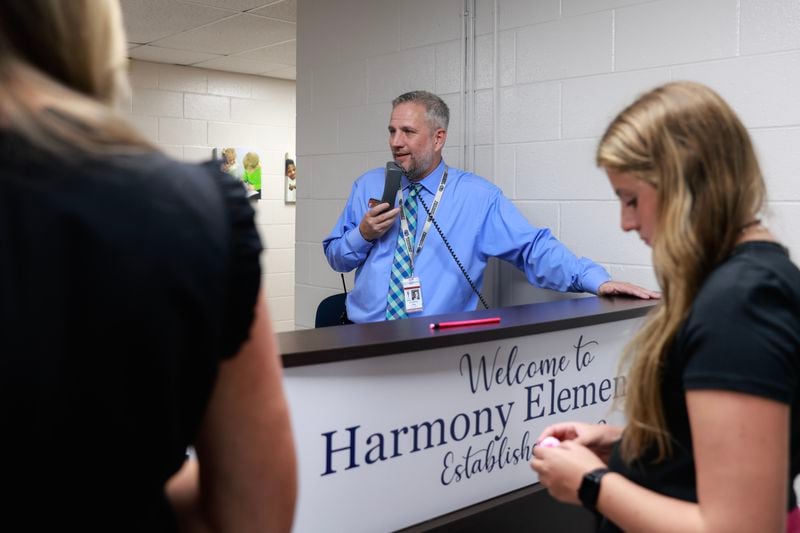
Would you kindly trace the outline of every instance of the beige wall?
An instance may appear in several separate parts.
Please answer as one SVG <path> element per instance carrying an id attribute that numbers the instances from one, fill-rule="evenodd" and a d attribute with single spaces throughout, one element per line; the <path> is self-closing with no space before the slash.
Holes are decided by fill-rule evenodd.
<path id="1" fill-rule="evenodd" d="M 295 154 L 295 81 L 136 61 L 131 61 L 132 94 L 125 109 L 136 128 L 169 155 L 179 160 L 191 162 L 210 159 L 213 147 L 233 145 L 259 149 L 264 156 L 262 163 L 262 200 L 257 203 L 257 225 L 266 248 L 262 256 L 263 282 L 275 329 L 281 331 L 294 329 L 294 289 L 295 205 L 284 203 L 284 153 Z M 298 179 L 302 182 L 302 167 Z"/>

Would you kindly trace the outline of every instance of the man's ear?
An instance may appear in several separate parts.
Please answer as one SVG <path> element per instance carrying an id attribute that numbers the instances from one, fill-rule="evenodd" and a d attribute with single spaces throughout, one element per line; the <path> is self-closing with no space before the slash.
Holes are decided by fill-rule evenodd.
<path id="1" fill-rule="evenodd" d="M 443 129 L 444 128 L 440 128 L 436 130 L 434 135 L 435 147 L 438 151 L 442 150 L 445 144 L 447 135 L 447 130 Z"/>

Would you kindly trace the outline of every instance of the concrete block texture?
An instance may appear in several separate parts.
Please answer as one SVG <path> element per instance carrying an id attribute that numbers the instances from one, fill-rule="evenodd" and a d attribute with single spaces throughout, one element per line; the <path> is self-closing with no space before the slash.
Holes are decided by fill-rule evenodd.
<path id="1" fill-rule="evenodd" d="M 692 0 L 663 0 L 658 2 L 646 3 L 616 9 L 614 22 L 615 70 L 621 71 L 673 64 L 687 63 L 717 58 L 731 57 L 737 55 L 737 35 L 738 31 L 737 0 L 706 0 L 699 2 Z"/>
<path id="2" fill-rule="evenodd" d="M 612 12 L 600 12 L 534 25 L 517 30 L 516 41 L 516 83 L 523 83 L 559 79 L 592 74 L 612 72 Z"/>

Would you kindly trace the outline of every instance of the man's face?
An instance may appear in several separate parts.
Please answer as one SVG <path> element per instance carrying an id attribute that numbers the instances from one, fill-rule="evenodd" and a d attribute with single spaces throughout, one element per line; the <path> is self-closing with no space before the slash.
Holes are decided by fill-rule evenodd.
<path id="1" fill-rule="evenodd" d="M 441 160 L 441 153 L 446 137 L 446 130 L 434 127 L 427 118 L 424 105 L 413 102 L 404 102 L 396 106 L 392 111 L 388 128 L 389 134 L 389 143 L 395 162 L 403 168 L 408 178 L 413 181 L 418 181 L 426 177 L 437 167 Z"/>

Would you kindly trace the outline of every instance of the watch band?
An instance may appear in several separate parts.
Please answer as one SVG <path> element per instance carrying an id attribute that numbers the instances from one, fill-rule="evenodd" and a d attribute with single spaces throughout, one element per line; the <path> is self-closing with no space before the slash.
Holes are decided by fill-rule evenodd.
<path id="1" fill-rule="evenodd" d="M 578 496 L 584 508 L 588 509 L 591 511 L 596 512 L 597 501 L 599 496 L 601 480 L 603 476 L 612 470 L 604 467 L 592 470 L 584 475 L 580 486 L 578 490 Z"/>

